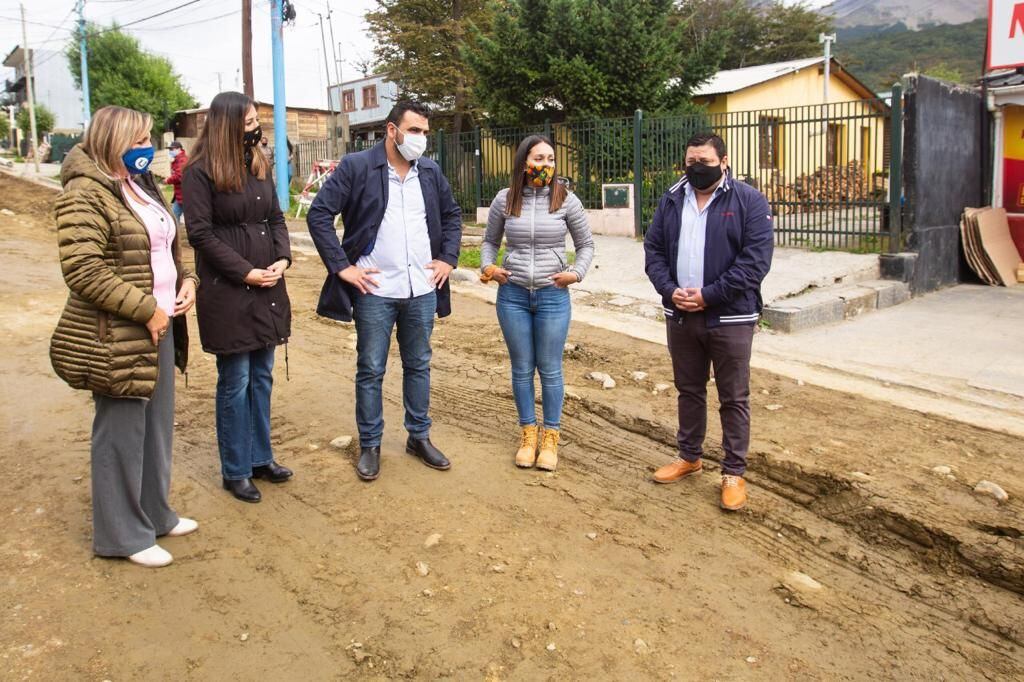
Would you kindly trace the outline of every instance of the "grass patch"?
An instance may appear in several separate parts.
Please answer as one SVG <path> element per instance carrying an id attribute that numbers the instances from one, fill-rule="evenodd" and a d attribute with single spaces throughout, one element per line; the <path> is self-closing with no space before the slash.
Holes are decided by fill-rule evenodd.
<path id="1" fill-rule="evenodd" d="M 479 269 L 481 266 L 481 251 L 479 247 L 464 247 L 460 250 L 459 261 L 459 266 L 468 269 Z M 567 250 L 566 255 L 567 262 L 571 265 L 575 263 L 575 252 Z M 505 249 L 503 246 L 499 251 L 496 262 L 501 263 L 505 254 Z"/>

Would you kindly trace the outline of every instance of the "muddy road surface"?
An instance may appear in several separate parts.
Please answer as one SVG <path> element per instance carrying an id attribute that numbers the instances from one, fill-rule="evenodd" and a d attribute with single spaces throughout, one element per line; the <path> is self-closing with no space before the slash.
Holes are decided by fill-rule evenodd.
<path id="1" fill-rule="evenodd" d="M 650 472 L 673 456 L 675 391 L 654 389 L 671 378 L 665 349 L 588 326 L 573 325 L 566 360 L 567 401 L 561 462 L 556 474 L 519 470 L 512 465 L 517 430 L 506 355 L 491 305 L 457 295 L 454 315 L 437 325 L 433 374 L 433 439 L 455 462 L 451 472 L 435 472 L 404 453 L 399 359 L 394 352 L 385 388 L 386 431 L 381 479 L 366 485 L 353 474 L 354 446 L 342 452 L 329 442 L 353 434 L 354 329 L 317 318 L 312 312 L 323 274 L 319 261 L 299 255 L 288 274 L 295 315 L 287 381 L 283 351 L 278 354 L 273 412 L 276 457 L 297 472 L 286 485 L 262 484 L 262 504 L 237 503 L 220 486 L 213 413 L 215 364 L 195 343 L 188 384 L 179 376 L 173 506 L 201 523 L 198 534 L 162 541 L 176 559 L 167 569 L 151 570 L 91 555 L 89 464 L 90 398 L 63 385 L 48 367 L 47 342 L 65 297 L 48 208 L 53 193 L 0 173 L 0 230 L 4 257 L 0 302 L 0 680 L 438 679 L 605 680 L 647 679 L 1010 680 L 1024 677 L 1024 464 L 1016 438 L 755 372 L 749 508 L 726 515 L 717 506 L 720 433 L 712 415 L 706 472 L 699 478 L 664 487 L 650 483 Z M 1005 505 L 972 492 L 979 479 L 995 481 L 1011 495 Z M 590 371 L 609 372 L 618 382 L 610 391 L 585 378 Z"/>

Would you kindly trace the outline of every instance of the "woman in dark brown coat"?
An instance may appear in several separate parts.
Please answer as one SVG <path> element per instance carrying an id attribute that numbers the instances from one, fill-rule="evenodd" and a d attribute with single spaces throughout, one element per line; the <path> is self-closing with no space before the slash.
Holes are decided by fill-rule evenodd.
<path id="1" fill-rule="evenodd" d="M 72 149 L 62 165 L 61 176 L 64 189 L 54 205 L 62 270 L 70 294 L 51 341 L 50 356 L 55 372 L 72 387 L 92 391 L 95 405 L 91 444 L 91 471 L 94 552 L 100 556 L 122 557 L 146 567 L 166 566 L 173 557 L 156 542 L 158 537 L 187 535 L 199 527 L 194 520 L 178 516 L 169 505 L 174 416 L 174 366 L 185 369 L 188 341 L 185 315 L 194 303 L 198 279 L 181 263 L 176 226 L 147 168 L 153 157 L 150 115 L 110 105 L 95 112 L 81 144 Z"/>
<path id="2" fill-rule="evenodd" d="M 258 477 L 277 483 L 286 481 L 293 473 L 274 461 L 270 438 L 270 409 L 275 347 L 288 341 L 290 333 L 290 305 L 283 275 L 291 261 L 287 228 L 277 199 L 268 161 L 258 146 L 262 134 L 253 100 L 238 92 L 224 92 L 214 98 L 182 182 L 188 238 L 195 251 L 197 271 L 206 282 L 196 301 L 202 349 L 217 356 L 216 425 L 224 488 L 242 501 L 259 502 L 262 496 L 251 480 Z"/>

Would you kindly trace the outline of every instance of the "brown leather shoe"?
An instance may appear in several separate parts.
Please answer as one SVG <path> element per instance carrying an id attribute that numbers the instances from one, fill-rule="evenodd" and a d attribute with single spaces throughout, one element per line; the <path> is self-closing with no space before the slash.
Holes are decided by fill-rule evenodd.
<path id="1" fill-rule="evenodd" d="M 722 475 L 721 500 L 721 507 L 726 510 L 735 511 L 742 509 L 746 505 L 747 499 L 745 481 L 742 477 L 731 475 Z"/>
<path id="2" fill-rule="evenodd" d="M 702 460 L 698 459 L 697 461 L 692 463 L 678 457 L 670 463 L 661 467 L 654 473 L 653 480 L 658 483 L 673 483 L 687 477 L 694 475 L 699 475 L 702 471 Z"/>

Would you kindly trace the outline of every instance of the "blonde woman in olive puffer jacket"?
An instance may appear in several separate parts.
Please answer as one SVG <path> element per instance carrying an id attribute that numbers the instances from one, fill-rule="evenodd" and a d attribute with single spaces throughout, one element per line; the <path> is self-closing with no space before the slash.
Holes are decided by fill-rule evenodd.
<path id="1" fill-rule="evenodd" d="M 552 141 L 536 134 L 525 139 L 517 149 L 509 188 L 499 192 L 490 206 L 488 224 L 481 251 L 482 281 L 498 282 L 497 315 L 507 345 L 512 367 L 512 387 L 522 433 L 514 463 L 522 468 L 556 469 L 563 396 L 562 356 L 572 314 L 568 287 L 583 280 L 594 257 L 594 243 L 582 203 L 555 175 L 555 159 Z M 543 429 L 539 430 L 535 411 L 534 374 L 540 374 L 543 409 Z M 566 235 L 571 235 L 577 257 L 570 266 L 565 249 Z M 496 262 L 503 236 L 508 247 L 500 265 Z"/>
<path id="2" fill-rule="evenodd" d="M 91 444 L 93 550 L 98 556 L 123 557 L 148 568 L 170 564 L 173 556 L 157 544 L 157 537 L 186 535 L 197 529 L 197 522 L 177 515 L 169 504 L 174 408 L 175 364 L 184 371 L 188 342 L 184 315 L 194 304 L 198 279 L 181 264 L 176 224 L 147 168 L 153 157 L 150 116 L 127 108 L 108 106 L 95 112 L 83 140 L 66 157 L 60 174 L 65 189 L 55 202 L 60 264 L 70 294 L 51 341 L 50 358 L 56 373 L 72 387 L 92 391 L 95 407 Z"/>

